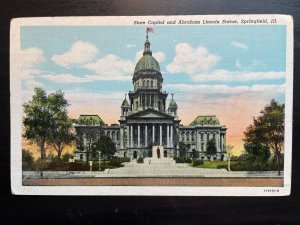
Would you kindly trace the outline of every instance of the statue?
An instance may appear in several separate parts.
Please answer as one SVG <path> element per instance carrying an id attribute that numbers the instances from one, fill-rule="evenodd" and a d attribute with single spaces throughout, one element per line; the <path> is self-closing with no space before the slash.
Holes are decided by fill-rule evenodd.
<path id="1" fill-rule="evenodd" d="M 160 158 L 160 150 L 158 146 L 157 151 L 157 157 Z"/>

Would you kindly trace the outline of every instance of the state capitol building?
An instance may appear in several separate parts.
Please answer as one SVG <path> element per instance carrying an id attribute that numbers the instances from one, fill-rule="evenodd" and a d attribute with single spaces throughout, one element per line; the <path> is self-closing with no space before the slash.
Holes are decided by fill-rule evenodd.
<path id="1" fill-rule="evenodd" d="M 97 115 L 80 115 L 79 119 L 79 123 L 75 126 L 77 138 L 82 144 L 81 146 L 77 143 L 75 154 L 75 160 L 91 160 L 91 155 L 87 153 L 87 145 L 90 145 L 88 138 L 97 138 L 97 135 L 106 135 L 110 137 L 115 144 L 117 150 L 116 155 L 122 157 L 128 157 L 132 159 L 152 157 L 152 149 L 154 145 L 160 148 L 162 157 L 167 158 L 182 155 L 183 151 L 186 157 L 190 157 L 193 152 L 197 152 L 198 159 L 210 160 L 206 153 L 208 140 L 214 139 L 217 151 L 214 159 L 226 159 L 226 127 L 220 124 L 218 118 L 214 115 L 200 115 L 186 127 L 180 124 L 180 119 L 177 113 L 178 106 L 172 94 L 171 98 L 167 104 L 168 93 L 163 90 L 163 77 L 157 60 L 152 56 L 152 52 L 150 48 L 150 44 L 147 34 L 144 48 L 143 55 L 136 65 L 132 78 L 133 90 L 126 94 L 121 106 L 121 112 L 119 124 L 112 124 L 109 126 L 103 122 L 101 118 Z M 98 134 L 93 137 L 90 136 L 92 132 Z M 186 109 L 187 114 L 189 109 Z"/>

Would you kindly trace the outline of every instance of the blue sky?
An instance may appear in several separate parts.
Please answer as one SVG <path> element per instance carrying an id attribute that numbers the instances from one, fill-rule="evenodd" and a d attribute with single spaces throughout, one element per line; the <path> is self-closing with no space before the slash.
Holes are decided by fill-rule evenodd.
<path id="1" fill-rule="evenodd" d="M 205 47 L 210 53 L 219 57 L 218 63 L 214 66 L 214 70 L 221 69 L 232 71 L 262 72 L 273 71 L 285 71 L 285 26 L 184 26 L 154 26 L 154 33 L 149 33 L 152 52 L 160 51 L 164 53 L 165 59 L 160 64 L 166 84 L 180 83 L 191 84 L 199 83 L 204 84 L 219 84 L 219 81 L 203 81 L 195 82 L 185 73 L 181 71 L 177 73 L 170 73 L 165 67 L 172 62 L 172 60 L 175 56 L 175 48 L 177 43 L 188 43 L 191 47 L 196 48 L 200 46 Z M 96 46 L 99 50 L 94 58 L 101 58 L 108 54 L 113 54 L 123 59 L 134 61 L 136 57 L 136 52 L 142 49 L 145 38 L 145 27 L 124 26 L 112 27 L 105 27 L 101 26 L 93 27 L 63 27 L 65 26 L 56 27 L 42 26 L 44 27 L 22 27 L 21 32 L 21 45 L 22 49 L 33 48 L 39 48 L 43 50 L 46 59 L 44 63 L 38 66 L 41 70 L 55 74 L 70 73 L 75 76 L 82 76 L 90 72 L 75 64 L 69 68 L 65 68 L 56 64 L 50 59 L 55 55 L 66 53 L 76 41 L 81 41 L 90 43 Z M 131 87 L 130 83 L 126 81 L 98 81 L 86 83 L 76 83 L 78 84 L 50 82 L 42 78 L 38 78 L 38 81 L 42 83 L 47 82 L 47 89 L 67 89 L 79 87 L 94 92 L 103 91 L 103 89 L 128 91 Z M 256 80 L 245 80 L 241 81 L 235 80 L 226 83 L 232 86 L 245 85 L 251 85 L 260 83 L 277 84 L 284 82 L 284 78 L 280 79 Z M 234 46 L 234 43 L 241 44 L 240 47 Z M 133 75 L 128 72 L 128 76 Z"/>

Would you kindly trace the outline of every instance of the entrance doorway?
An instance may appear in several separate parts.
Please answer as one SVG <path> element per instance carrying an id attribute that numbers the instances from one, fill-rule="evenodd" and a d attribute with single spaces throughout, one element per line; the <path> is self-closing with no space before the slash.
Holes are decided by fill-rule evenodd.
<path id="1" fill-rule="evenodd" d="M 133 158 L 136 159 L 137 157 L 137 152 L 135 150 L 133 153 Z"/>

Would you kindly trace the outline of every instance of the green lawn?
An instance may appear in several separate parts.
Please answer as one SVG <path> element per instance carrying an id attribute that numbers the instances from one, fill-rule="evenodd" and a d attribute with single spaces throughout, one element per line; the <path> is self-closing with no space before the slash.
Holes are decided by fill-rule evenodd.
<path id="1" fill-rule="evenodd" d="M 227 169 L 228 162 L 226 161 L 204 161 L 204 164 L 197 166 L 195 167 L 198 168 L 207 168 L 216 169 L 223 168 Z M 237 163 L 238 162 L 230 161 L 231 165 L 233 165 Z"/>

